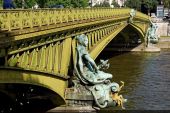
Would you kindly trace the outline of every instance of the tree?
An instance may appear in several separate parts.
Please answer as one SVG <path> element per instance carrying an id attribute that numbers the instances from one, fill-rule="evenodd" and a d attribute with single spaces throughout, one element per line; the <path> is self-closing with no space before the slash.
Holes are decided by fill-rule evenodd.
<path id="1" fill-rule="evenodd" d="M 36 3 L 38 4 L 40 8 L 48 8 L 55 5 L 63 5 L 65 7 L 75 7 L 73 8 L 78 7 L 86 7 L 88 6 L 88 2 L 90 1 L 86 0 L 14 0 L 14 2 L 17 8 L 22 8 L 23 4 L 23 1 L 24 1 L 24 8 L 29 8 L 33 7 Z"/>
<path id="2" fill-rule="evenodd" d="M 154 10 L 158 4 L 158 1 L 156 0 L 141 0 L 143 1 L 139 0 L 127 0 L 125 3 L 126 6 L 132 8 L 136 8 L 134 9 L 140 10 L 141 6 L 142 3 L 146 5 L 147 6 L 149 10 Z M 170 0 L 168 0 L 168 1 L 169 1 Z"/>
<path id="3" fill-rule="evenodd" d="M 15 7 L 18 8 L 31 8 L 35 5 L 36 1 L 37 0 L 14 0 Z"/>
<path id="4" fill-rule="evenodd" d="M 75 7 L 80 7 L 79 0 L 71 0 L 71 3 L 75 9 Z"/>
<path id="5" fill-rule="evenodd" d="M 158 4 L 158 1 L 156 0 L 144 0 L 144 4 L 145 2 L 147 4 L 149 9 L 151 10 L 155 9 Z"/>
<path id="6" fill-rule="evenodd" d="M 22 0 L 14 0 L 14 4 L 16 8 L 22 8 Z"/>
<path id="7" fill-rule="evenodd" d="M 89 0 L 80 0 L 80 5 L 81 7 L 85 7 L 89 6 Z"/>
<path id="8" fill-rule="evenodd" d="M 130 7 L 128 8 L 133 8 L 139 10 L 140 10 L 141 2 L 141 0 L 126 0 L 125 2 L 125 6 Z"/>
<path id="9" fill-rule="evenodd" d="M 38 2 L 36 0 L 25 0 L 25 8 L 31 8 Z"/>
<path id="10" fill-rule="evenodd" d="M 45 8 L 46 7 L 46 3 L 50 0 L 37 0 L 37 4 L 38 4 L 40 8 Z"/>
<path id="11" fill-rule="evenodd" d="M 120 5 L 114 0 L 112 1 L 112 5 L 115 7 L 120 7 Z"/>
<path id="12" fill-rule="evenodd" d="M 88 5 L 88 0 L 71 0 L 72 7 L 76 8 L 77 7 L 87 7 Z"/>
<path id="13" fill-rule="evenodd" d="M 73 5 L 71 1 L 72 0 L 65 0 L 64 5 L 64 7 L 69 8 L 73 7 Z"/>
<path id="14" fill-rule="evenodd" d="M 2 6 L 2 0 L 0 0 L 0 9 Z"/>
<path id="15" fill-rule="evenodd" d="M 169 8 L 170 10 L 170 0 L 163 0 L 163 3 L 165 8 Z"/>

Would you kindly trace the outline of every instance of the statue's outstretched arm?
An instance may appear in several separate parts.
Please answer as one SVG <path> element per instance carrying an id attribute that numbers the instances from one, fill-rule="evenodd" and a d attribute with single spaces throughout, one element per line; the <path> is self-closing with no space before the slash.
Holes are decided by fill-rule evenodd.
<path id="1" fill-rule="evenodd" d="M 89 56 L 91 55 L 85 54 L 84 57 L 93 67 L 96 73 L 98 70 L 98 68 L 96 64 L 92 58 Z"/>

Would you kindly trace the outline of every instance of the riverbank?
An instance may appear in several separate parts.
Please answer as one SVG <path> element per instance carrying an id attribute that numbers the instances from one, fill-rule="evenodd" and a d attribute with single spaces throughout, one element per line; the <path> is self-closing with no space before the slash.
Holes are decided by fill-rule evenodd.
<path id="1" fill-rule="evenodd" d="M 156 47 L 163 49 L 169 49 L 170 47 L 170 36 L 168 37 L 162 37 L 159 39 L 159 43 L 155 45 L 157 46 Z"/>
<path id="2" fill-rule="evenodd" d="M 143 113 L 148 112 L 152 110 L 158 110 L 160 111 L 165 110 L 169 111 L 170 101 L 169 103 L 170 97 L 170 89 L 169 91 L 170 85 L 170 72 L 169 67 L 170 59 L 169 54 L 170 56 L 170 50 L 166 51 L 162 51 L 157 53 L 132 52 L 127 52 L 123 53 L 123 52 L 116 56 L 114 52 L 102 52 L 100 56 L 101 56 L 100 59 L 109 59 L 110 67 L 107 71 L 107 72 L 112 74 L 113 76 L 113 81 L 120 83 L 118 82 L 120 81 L 124 81 L 125 85 L 121 93 L 124 97 L 128 99 L 128 103 L 124 104 L 126 109 L 125 112 L 128 111 L 133 111 L 137 112 L 141 110 L 142 110 Z M 47 113 L 72 112 L 70 113 L 77 112 L 85 112 L 89 113 L 92 112 L 96 113 L 95 112 L 91 107 L 83 107 L 77 108 L 74 106 L 68 108 L 64 107 L 63 108 L 59 107 L 48 111 Z M 103 113 L 107 112 L 114 113 L 120 113 L 123 111 L 121 110 L 113 110 L 116 108 L 106 108 L 105 110 L 97 111 L 97 113 Z"/>
<path id="3" fill-rule="evenodd" d="M 130 52 L 128 51 L 134 52 L 138 52 L 142 51 L 147 52 L 158 52 L 162 50 L 160 49 L 170 49 L 170 36 L 168 37 L 167 35 L 166 37 L 162 37 L 160 38 L 158 43 L 156 44 L 150 44 L 152 45 L 148 48 L 147 49 L 143 43 L 138 45 L 139 46 L 135 46 L 131 47 L 123 45 L 123 46 L 118 47 L 114 46 L 114 45 L 104 49 L 107 51 L 111 51 L 124 52 Z"/>

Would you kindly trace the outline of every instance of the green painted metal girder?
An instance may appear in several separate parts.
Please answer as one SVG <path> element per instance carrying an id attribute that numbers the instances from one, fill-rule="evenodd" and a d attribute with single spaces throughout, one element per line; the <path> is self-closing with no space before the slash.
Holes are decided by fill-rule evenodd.
<path id="1" fill-rule="evenodd" d="M 91 49 L 90 54 L 93 59 L 96 59 L 97 57 L 100 53 L 107 45 L 120 31 L 128 25 L 128 24 L 123 22 L 118 26 L 120 27 L 116 28 L 116 30 L 112 33 L 108 35 L 107 35 L 103 38 L 104 39 L 100 41 L 95 45 L 97 46 L 95 46 Z"/>
<path id="2" fill-rule="evenodd" d="M 141 28 L 134 24 L 129 24 L 132 26 L 141 34 L 144 39 L 145 36 L 145 30 L 144 32 Z"/>
<path id="3" fill-rule="evenodd" d="M 3 36 L 0 40 L 0 43 L 8 43 L 12 41 L 16 41 L 30 38 L 35 37 L 36 37 L 49 34 L 54 33 L 60 32 L 63 31 L 67 31 L 67 30 L 69 31 L 71 29 L 79 29 L 87 26 L 91 26 L 98 25 L 104 23 L 110 22 L 112 21 L 116 21 L 127 20 L 129 16 L 127 16 L 129 15 L 117 18 L 108 18 L 92 21 L 86 22 L 84 23 L 80 22 L 77 24 L 69 25 L 61 27 L 57 28 L 59 27 L 55 27 L 51 29 L 42 30 L 34 32 L 29 32 L 25 34 L 25 33 L 18 34 L 12 35 L 12 33 L 9 33 L 11 34 L 7 37 L 9 38 L 5 38 Z M 26 31 L 28 30 L 26 29 L 25 29 Z"/>
<path id="4" fill-rule="evenodd" d="M 61 105 L 65 104 L 64 94 L 65 90 L 66 87 L 68 86 L 67 83 L 66 79 L 61 79 L 60 77 L 52 76 L 48 75 L 44 73 L 29 71 L 19 70 L 7 68 L 0 68 L 0 74 L 1 72 L 0 79 L 0 84 L 11 83 L 16 84 L 14 83 L 25 84 L 29 84 L 39 86 L 46 88 L 47 88 L 53 91 L 57 94 L 58 94 L 59 97 L 57 98 L 60 98 L 60 102 L 56 100 L 53 100 L 53 102 L 59 105 Z M 57 102 L 59 103 L 56 103 Z"/>

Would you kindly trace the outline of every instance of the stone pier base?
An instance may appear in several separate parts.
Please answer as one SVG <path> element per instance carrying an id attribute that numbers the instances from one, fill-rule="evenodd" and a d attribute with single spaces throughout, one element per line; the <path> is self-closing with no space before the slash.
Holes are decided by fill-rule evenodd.
<path id="1" fill-rule="evenodd" d="M 151 45 L 147 47 L 143 50 L 146 52 L 160 52 L 162 50 L 160 48 L 153 45 Z"/>
<path id="2" fill-rule="evenodd" d="M 71 113 L 82 112 L 95 113 L 96 113 L 96 110 L 90 106 L 82 106 L 84 107 L 80 106 L 82 107 L 76 106 L 63 106 L 61 107 L 57 107 L 46 112 L 47 113 L 60 113 L 67 112 Z"/>
<path id="3" fill-rule="evenodd" d="M 112 51 L 125 52 L 130 52 L 128 51 L 135 52 L 159 52 L 162 50 L 155 44 L 150 44 L 149 47 L 145 47 L 145 45 L 143 44 L 141 44 L 137 46 L 132 48 L 128 48 L 124 47 L 118 48 L 113 47 L 111 48 L 107 48 L 104 50 L 108 51 Z"/>

